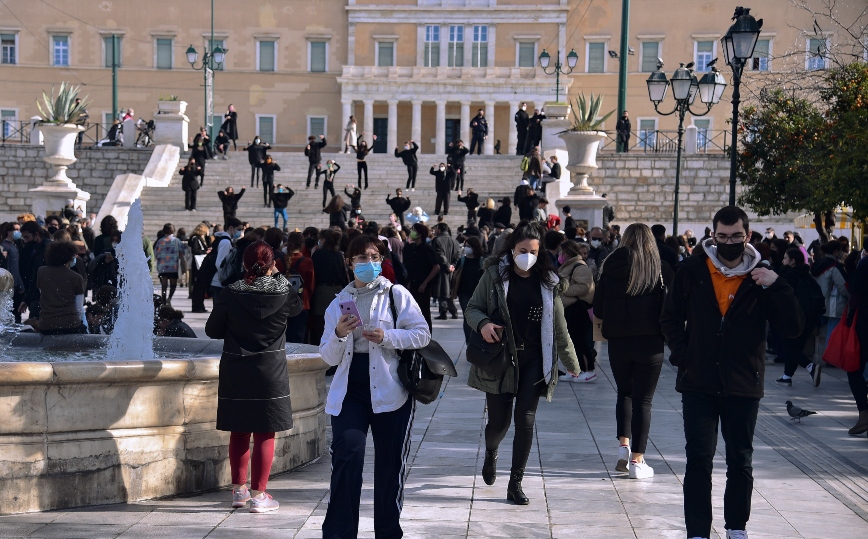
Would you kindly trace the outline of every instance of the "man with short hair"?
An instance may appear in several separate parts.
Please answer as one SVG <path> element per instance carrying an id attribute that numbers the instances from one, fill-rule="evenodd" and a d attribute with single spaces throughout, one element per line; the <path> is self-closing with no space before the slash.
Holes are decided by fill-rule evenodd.
<path id="1" fill-rule="evenodd" d="M 404 213 L 410 208 L 411 204 L 410 197 L 404 198 L 402 188 L 395 189 L 396 197 L 391 199 L 388 193 L 386 197 L 386 202 L 395 214 L 402 228 L 404 227 Z"/>
<path id="2" fill-rule="evenodd" d="M 651 231 L 656 243 L 661 260 L 665 262 L 674 270 L 679 261 L 678 256 L 673 250 L 666 245 L 664 241 L 666 236 L 666 227 L 660 224 L 656 224 L 651 227 Z"/>
<path id="3" fill-rule="evenodd" d="M 773 228 L 769 227 L 766 230 L 766 237 L 763 239 L 763 243 L 770 245 L 777 237 Z"/>
<path id="4" fill-rule="evenodd" d="M 561 209 L 565 217 L 564 222 L 564 229 L 567 230 L 571 228 L 575 229 L 577 226 L 575 219 L 571 215 L 571 206 L 565 206 Z"/>
<path id="5" fill-rule="evenodd" d="M 471 143 L 469 153 L 472 155 L 476 149 L 479 156 L 482 152 L 483 141 L 487 138 L 488 132 L 488 126 L 487 121 L 484 116 L 484 109 L 479 109 L 476 116 L 472 120 L 470 124 L 472 135 Z"/>
<path id="6" fill-rule="evenodd" d="M 590 243 L 589 259 L 593 260 L 598 268 L 602 266 L 603 262 L 607 258 L 611 251 L 605 243 L 604 240 L 604 231 L 599 227 L 593 227 L 589 233 L 589 245 Z"/>
<path id="7" fill-rule="evenodd" d="M 625 109 L 622 115 L 617 121 L 616 124 L 617 144 L 619 151 L 625 153 L 629 152 L 629 141 L 632 128 L 628 113 Z"/>
<path id="8" fill-rule="evenodd" d="M 463 253 L 463 249 L 450 234 L 448 224 L 441 222 L 435 226 L 435 236 L 432 243 L 440 270 L 435 288 L 436 296 L 439 303 L 439 311 L 438 321 L 447 319 L 447 310 L 451 315 L 453 319 L 457 319 L 457 310 L 451 295 L 451 280 Z"/>
<path id="9" fill-rule="evenodd" d="M 704 251 L 683 261 L 667 294 L 661 318 L 661 326 L 671 353 L 670 362 L 677 367 L 676 390 L 682 394 L 684 431 L 686 440 L 686 468 L 683 485 L 687 538 L 710 538 L 712 522 L 712 469 L 720 426 L 726 446 L 727 478 L 724 500 L 726 539 L 747 539 L 746 525 L 749 520 L 753 485 L 752 446 L 759 402 L 763 395 L 764 358 L 762 354 L 767 321 L 786 338 L 800 334 L 804 320 L 792 288 L 774 272 L 760 264 L 761 256 L 749 242 L 749 217 L 740 207 L 728 206 L 718 211 L 713 220 L 714 235 L 702 245 Z"/>
<path id="10" fill-rule="evenodd" d="M 316 137 L 312 136 L 308 136 L 308 144 L 306 145 L 304 153 L 309 159 L 309 166 L 306 181 L 306 189 L 310 189 L 311 176 L 316 172 L 315 184 L 314 188 L 318 188 L 318 184 L 321 167 L 321 151 L 327 144 L 327 142 L 324 135 L 319 135 L 319 141 L 316 141 Z"/>
<path id="11" fill-rule="evenodd" d="M 514 119 L 516 126 L 517 136 L 516 155 L 526 155 L 526 145 L 529 121 L 529 117 L 526 111 L 527 107 L 526 103 L 522 102 L 514 117 Z"/>
<path id="12" fill-rule="evenodd" d="M 225 220 L 223 231 L 215 231 L 214 236 L 214 241 L 211 247 L 213 249 L 216 243 L 217 252 L 215 261 L 215 265 L 218 270 L 212 278 L 210 296 L 215 300 L 224 287 L 219 278 L 219 270 L 232 248 L 234 242 L 241 237 L 241 221 L 233 216 Z"/>
<path id="13" fill-rule="evenodd" d="M 534 220 L 544 223 L 547 221 L 547 209 L 548 200 L 544 197 L 540 197 L 538 201 L 538 206 L 534 212 Z"/>

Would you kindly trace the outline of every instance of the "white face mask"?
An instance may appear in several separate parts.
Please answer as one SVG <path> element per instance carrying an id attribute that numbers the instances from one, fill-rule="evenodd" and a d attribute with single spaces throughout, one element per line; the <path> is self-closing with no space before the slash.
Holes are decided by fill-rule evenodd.
<path id="1" fill-rule="evenodd" d="M 407 150 L 411 149 L 410 148 L 410 146 L 408 145 L 404 145 L 404 149 Z"/>
<path id="2" fill-rule="evenodd" d="M 594 248 L 599 248 L 601 245 L 601 241 L 596 239 L 592 239 L 590 242 L 590 245 Z"/>
<path id="3" fill-rule="evenodd" d="M 118 247 L 118 243 L 113 241 L 111 245 L 113 249 Z"/>
<path id="4" fill-rule="evenodd" d="M 774 233 L 770 232 L 766 234 L 766 237 L 769 239 L 773 239 L 774 237 Z"/>
<path id="5" fill-rule="evenodd" d="M 513 253 L 516 266 L 524 271 L 528 271 L 534 266 L 537 261 L 537 256 L 531 253 L 525 253 L 517 255 Z"/>
<path id="6" fill-rule="evenodd" d="M 522 106 L 521 109 L 522 111 L 526 111 L 527 107 L 526 106 Z"/>
<path id="7" fill-rule="evenodd" d="M 440 171 L 445 171 L 445 168 L 447 167 L 442 166 L 440 167 L 439 168 Z"/>
<path id="8" fill-rule="evenodd" d="M 465 255 L 468 256 L 473 256 L 474 252 L 472 247 L 468 246 L 466 246 L 464 247 Z"/>

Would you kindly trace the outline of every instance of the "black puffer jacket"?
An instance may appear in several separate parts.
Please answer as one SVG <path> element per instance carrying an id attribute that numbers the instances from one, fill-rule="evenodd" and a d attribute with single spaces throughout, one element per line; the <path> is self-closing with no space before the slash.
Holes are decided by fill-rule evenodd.
<path id="1" fill-rule="evenodd" d="M 785 338 L 797 337 L 803 327 L 803 317 L 792 288 L 780 277 L 768 289 L 756 284 L 749 275 L 743 280 L 725 317 L 721 315 L 707 262 L 708 256 L 704 251 L 683 261 L 667 294 L 661 319 L 662 329 L 671 353 L 670 362 L 678 368 L 676 390 L 701 392 L 707 394 L 759 398 L 763 398 L 764 355 L 766 322 L 770 323 Z"/>
<path id="2" fill-rule="evenodd" d="M 618 248 L 606 259 L 596 287 L 594 298 L 594 316 L 602 320 L 602 334 L 607 339 L 612 339 L 654 335 L 662 336 L 660 320 L 665 290 L 662 284 L 672 279 L 672 269 L 663 261 L 662 280 L 653 289 L 642 295 L 630 296 L 627 292 L 631 264 L 629 251 L 625 248 Z"/>

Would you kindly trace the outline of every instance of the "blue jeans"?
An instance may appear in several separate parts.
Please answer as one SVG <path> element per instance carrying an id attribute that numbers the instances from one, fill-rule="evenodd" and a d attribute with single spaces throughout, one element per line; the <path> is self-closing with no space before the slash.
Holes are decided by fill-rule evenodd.
<path id="1" fill-rule="evenodd" d="M 288 216 L 286 208 L 280 209 L 274 208 L 274 227 L 277 228 L 278 224 L 279 217 L 283 217 L 283 228 L 287 228 L 287 222 Z"/>

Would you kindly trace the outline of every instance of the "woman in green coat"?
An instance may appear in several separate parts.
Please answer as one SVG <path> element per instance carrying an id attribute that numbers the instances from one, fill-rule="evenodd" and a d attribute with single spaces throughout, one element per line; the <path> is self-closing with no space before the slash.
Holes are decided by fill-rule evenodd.
<path id="1" fill-rule="evenodd" d="M 532 444 L 535 413 L 542 394 L 550 401 L 557 381 L 557 363 L 559 358 L 570 371 L 578 374 L 580 367 L 566 326 L 560 294 L 561 290 L 559 279 L 546 253 L 540 254 L 544 230 L 539 224 L 523 222 L 508 238 L 502 252 L 486 260 L 484 273 L 465 311 L 465 321 L 488 342 L 496 342 L 506 336 L 507 350 L 512 364 L 501 377 L 492 377 L 472 366 L 467 384 L 486 393 L 488 420 L 485 431 L 486 451 L 482 475 L 487 485 L 495 483 L 498 447 L 508 431 L 515 402 L 515 429 L 510 480 L 507 490 L 507 499 L 523 506 L 530 502 L 523 492 L 521 484 Z"/>

